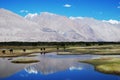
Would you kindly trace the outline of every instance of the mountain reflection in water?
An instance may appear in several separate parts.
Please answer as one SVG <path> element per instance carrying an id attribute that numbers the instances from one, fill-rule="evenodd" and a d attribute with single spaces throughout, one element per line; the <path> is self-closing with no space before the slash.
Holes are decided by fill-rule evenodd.
<path id="1" fill-rule="evenodd" d="M 33 57 L 40 60 L 40 62 L 31 64 L 16 64 L 9 62 L 11 61 L 5 58 L 5 59 L 0 58 L 0 64 L 3 64 L 1 65 L 0 66 L 0 80 L 16 80 L 14 79 L 21 80 L 81 80 L 79 79 L 86 80 L 99 80 L 99 77 L 102 80 L 108 80 L 106 79 L 113 80 L 120 80 L 120 77 L 113 75 L 109 75 L 100 73 L 94 70 L 94 67 L 91 65 L 83 63 L 79 63 L 78 60 L 84 60 L 98 57 L 102 57 L 98 55 L 57 55 L 53 53 L 51 54 L 43 55 L 37 54 L 35 54 L 39 56 Z M 107 78 L 102 78 L 105 77 Z"/>

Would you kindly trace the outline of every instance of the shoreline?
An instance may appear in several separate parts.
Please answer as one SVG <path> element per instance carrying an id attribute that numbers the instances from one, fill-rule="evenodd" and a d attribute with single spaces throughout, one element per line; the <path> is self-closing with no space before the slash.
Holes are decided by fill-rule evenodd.
<path id="1" fill-rule="evenodd" d="M 107 74 L 120 75 L 120 67 L 119 69 L 120 65 L 120 58 L 115 57 L 117 58 L 113 57 L 107 57 L 105 58 L 104 56 L 103 58 L 93 59 L 80 61 L 78 62 L 86 63 L 94 66 L 94 69 L 99 72 L 101 72 Z"/>

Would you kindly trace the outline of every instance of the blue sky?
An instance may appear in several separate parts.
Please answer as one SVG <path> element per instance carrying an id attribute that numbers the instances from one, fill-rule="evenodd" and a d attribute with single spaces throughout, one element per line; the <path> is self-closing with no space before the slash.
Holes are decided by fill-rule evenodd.
<path id="1" fill-rule="evenodd" d="M 24 16 L 28 14 L 29 13 L 36 13 L 45 12 L 49 12 L 65 16 L 69 17 L 72 16 L 76 17 L 80 16 L 85 17 L 92 17 L 96 19 L 103 20 L 110 20 L 108 19 L 120 20 L 120 0 L 0 0 L 0 8 L 4 8 L 12 11 L 22 16 Z"/>

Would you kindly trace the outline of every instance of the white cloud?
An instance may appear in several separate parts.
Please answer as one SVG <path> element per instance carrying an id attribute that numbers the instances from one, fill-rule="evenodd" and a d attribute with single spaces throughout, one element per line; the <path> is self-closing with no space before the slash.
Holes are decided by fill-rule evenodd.
<path id="1" fill-rule="evenodd" d="M 67 4 L 66 4 L 63 6 L 68 8 L 72 6 L 73 5 Z"/>
<path id="2" fill-rule="evenodd" d="M 38 72 L 36 68 L 31 66 L 29 68 L 25 68 L 25 71 L 29 73 L 30 74 L 38 74 Z"/>
<path id="3" fill-rule="evenodd" d="M 20 10 L 21 13 L 28 13 L 28 10 Z"/>
<path id="4" fill-rule="evenodd" d="M 70 71 L 75 70 L 82 70 L 84 68 L 80 67 L 76 67 L 72 66 L 69 68 Z"/>
<path id="5" fill-rule="evenodd" d="M 107 22 L 113 24 L 120 24 L 120 21 L 111 19 L 109 20 L 103 20 L 103 22 Z"/>
<path id="6" fill-rule="evenodd" d="M 118 6 L 116 7 L 120 9 L 120 6 Z"/>
<path id="7" fill-rule="evenodd" d="M 29 13 L 24 17 L 27 18 L 27 17 L 31 18 L 38 15 L 38 13 Z"/>
<path id="8" fill-rule="evenodd" d="M 119 10 L 120 8 L 120 3 L 119 1 L 118 5 L 119 4 L 117 7 Z"/>

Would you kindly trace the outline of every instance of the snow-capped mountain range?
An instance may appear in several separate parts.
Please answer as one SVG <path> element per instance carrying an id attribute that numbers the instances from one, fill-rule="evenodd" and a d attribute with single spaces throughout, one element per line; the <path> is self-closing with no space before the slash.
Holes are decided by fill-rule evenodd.
<path id="1" fill-rule="evenodd" d="M 0 9 L 0 42 L 9 41 L 24 41 L 31 42 L 40 41 L 45 42 L 50 41 L 48 42 L 58 41 L 56 42 L 65 41 L 120 41 L 120 22 L 116 20 L 108 20 L 110 21 L 102 20 L 97 20 L 92 18 L 82 17 L 67 17 L 51 13 L 45 12 L 43 12 L 39 14 L 35 13 L 36 14 L 29 14 L 24 17 L 22 17 L 10 11 L 4 9 Z"/>

